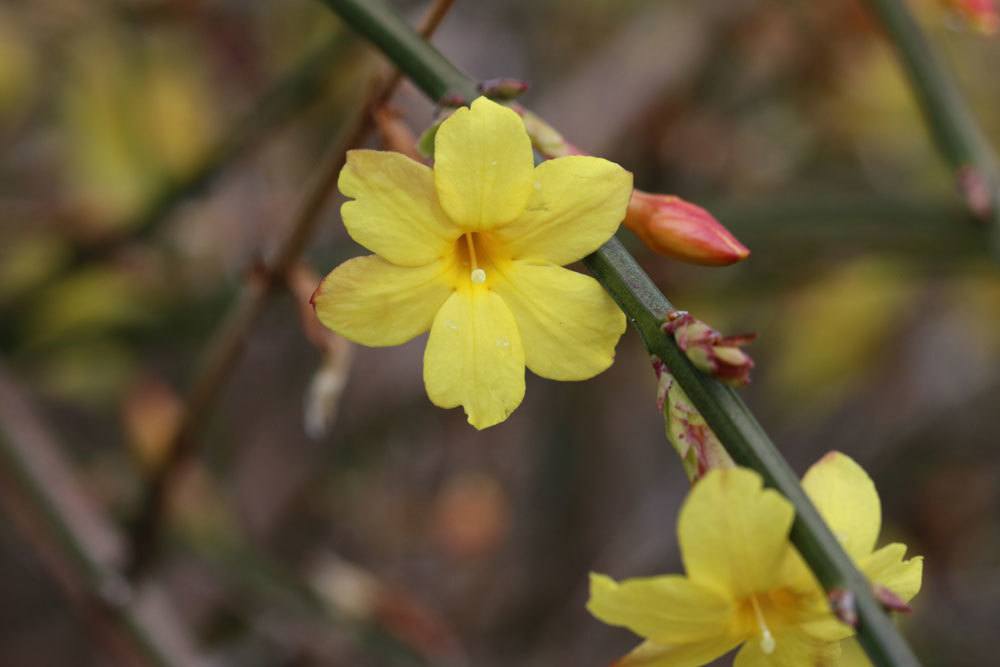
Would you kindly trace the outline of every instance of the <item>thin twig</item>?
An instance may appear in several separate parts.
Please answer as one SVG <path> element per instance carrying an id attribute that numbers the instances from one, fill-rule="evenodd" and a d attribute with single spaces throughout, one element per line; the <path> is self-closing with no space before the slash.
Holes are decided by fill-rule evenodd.
<path id="1" fill-rule="evenodd" d="M 363 143 L 373 126 L 371 111 L 381 106 L 392 94 L 401 77 L 394 74 L 383 78 L 387 83 L 373 85 L 372 90 L 353 124 L 332 147 L 317 170 L 312 184 L 272 259 L 251 272 L 236 303 L 212 338 L 204 364 L 193 382 L 180 423 L 166 450 L 164 461 L 147 486 L 132 533 L 132 547 L 129 574 L 134 578 L 147 567 L 156 549 L 167 497 L 176 477 L 199 448 L 195 437 L 238 359 L 251 329 L 276 287 L 284 283 L 286 274 L 295 264 L 312 236 L 321 214 L 335 187 L 338 175 L 346 160 L 346 151 Z M 435 0 L 420 24 L 419 32 L 429 38 L 455 0 Z"/>
<path id="2" fill-rule="evenodd" d="M 873 662 L 880 667 L 916 667 L 919 662 L 873 595 L 870 584 L 850 559 L 803 490 L 796 475 L 735 391 L 697 370 L 661 326 L 666 315 L 674 308 L 615 237 L 583 261 L 623 310 L 640 335 L 649 353 L 662 360 L 735 461 L 759 472 L 767 485 L 778 489 L 794 506 L 797 514 L 789 537 L 824 587 L 848 589 L 855 597 L 859 619 L 858 638 Z M 358 32 L 372 41 L 434 101 L 447 91 L 471 100 L 477 95 L 476 84 L 431 46 L 416 36 L 390 7 L 380 0 L 322 0 Z"/>
<path id="3" fill-rule="evenodd" d="M 0 367 L 0 498 L 28 539 L 38 550 L 40 559 L 78 607 L 82 618 L 95 632 L 96 637 L 116 656 L 115 664 L 189 667 L 206 664 L 195 652 L 185 630 L 161 591 L 149 584 L 133 589 L 121 573 L 125 543 L 112 524 L 77 484 L 70 466 L 62 457 L 60 448 L 44 425 L 35 409 L 4 368 Z"/>
<path id="4" fill-rule="evenodd" d="M 868 0 L 868 4 L 896 49 L 939 150 L 955 171 L 957 185 L 969 209 L 981 219 L 992 221 L 996 238 L 1000 244 L 1000 170 L 996 154 L 973 115 L 959 88 L 914 17 L 902 0 Z"/>

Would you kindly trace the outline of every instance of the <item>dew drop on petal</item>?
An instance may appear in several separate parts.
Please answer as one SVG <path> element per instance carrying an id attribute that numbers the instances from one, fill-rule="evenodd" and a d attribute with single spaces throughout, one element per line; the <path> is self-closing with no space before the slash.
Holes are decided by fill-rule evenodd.
<path id="1" fill-rule="evenodd" d="M 541 185 L 540 181 L 535 180 L 533 184 L 533 188 L 537 191 L 541 191 Z"/>
<path id="2" fill-rule="evenodd" d="M 502 349 L 506 349 L 510 348 L 510 342 L 507 338 L 501 337 L 496 339 L 495 343 L 498 348 Z"/>
<path id="3" fill-rule="evenodd" d="M 446 320 L 445 324 L 447 328 L 453 331 L 458 331 L 459 327 L 458 323 L 453 320 Z"/>

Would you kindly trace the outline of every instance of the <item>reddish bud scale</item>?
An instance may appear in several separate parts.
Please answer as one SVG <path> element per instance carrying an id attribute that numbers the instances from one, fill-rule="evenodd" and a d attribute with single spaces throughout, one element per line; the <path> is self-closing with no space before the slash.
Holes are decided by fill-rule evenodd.
<path id="1" fill-rule="evenodd" d="M 840 621 L 852 627 L 858 625 L 858 618 L 854 593 L 850 590 L 839 588 L 830 589 L 828 596 L 831 608 L 834 613 Z"/>
<path id="2" fill-rule="evenodd" d="M 876 599 L 886 610 L 904 613 L 909 613 L 913 610 L 909 605 L 894 592 L 885 586 L 877 585 L 874 588 L 874 594 Z"/>
<path id="3" fill-rule="evenodd" d="M 492 99 L 503 101 L 509 101 L 519 96 L 529 89 L 529 84 L 521 80 L 510 78 L 496 78 L 481 82 L 478 86 L 478 90 L 484 95 Z"/>
<path id="4" fill-rule="evenodd" d="M 741 243 L 713 216 L 703 208 L 672 195 L 654 194 L 634 189 L 628 208 L 624 224 L 656 253 L 684 261 L 704 265 L 721 266 L 736 263 L 749 256 L 750 251 Z"/>
<path id="5" fill-rule="evenodd" d="M 747 334 L 725 337 L 705 323 L 682 311 L 673 311 L 668 316 L 662 327 L 665 332 L 673 335 L 678 345 L 696 367 L 726 383 L 735 386 L 748 384 L 750 380 L 750 372 L 754 366 L 753 359 L 740 348 L 755 340 L 755 334 Z"/>

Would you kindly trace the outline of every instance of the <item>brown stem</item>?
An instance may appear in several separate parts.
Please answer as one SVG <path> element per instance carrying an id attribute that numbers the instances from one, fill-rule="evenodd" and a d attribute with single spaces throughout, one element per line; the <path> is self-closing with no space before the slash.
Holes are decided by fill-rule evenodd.
<path id="1" fill-rule="evenodd" d="M 201 446 L 196 436 L 222 388 L 238 360 L 250 331 L 275 288 L 284 284 L 286 275 L 298 260 L 313 233 L 325 206 L 335 188 L 338 175 L 346 160 L 346 152 L 362 143 L 373 127 L 372 113 L 389 99 L 401 79 L 397 70 L 376 79 L 369 95 L 354 123 L 323 159 L 312 184 L 272 259 L 251 272 L 238 299 L 212 338 L 201 370 L 193 382 L 183 414 L 172 439 L 167 445 L 165 458 L 146 488 L 131 534 L 131 556 L 127 573 L 134 579 L 147 569 L 156 551 L 167 499 L 176 479 Z M 426 39 L 434 32 L 455 0 L 435 0 L 421 21 L 419 31 Z"/>

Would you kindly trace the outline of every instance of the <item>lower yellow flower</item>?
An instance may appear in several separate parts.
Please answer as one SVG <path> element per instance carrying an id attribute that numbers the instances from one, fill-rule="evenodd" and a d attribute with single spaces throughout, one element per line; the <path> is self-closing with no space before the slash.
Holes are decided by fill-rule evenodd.
<path id="1" fill-rule="evenodd" d="M 851 637 L 853 630 L 833 617 L 824 592 L 787 538 L 794 514 L 791 504 L 775 490 L 764 489 L 758 473 L 742 468 L 713 470 L 693 488 L 680 513 L 677 533 L 687 575 L 670 575 L 616 582 L 604 575 L 592 574 L 589 611 L 604 622 L 628 628 L 648 640 L 616 664 L 622 667 L 694 667 L 707 664 L 742 644 L 733 664 L 737 667 L 859 667 L 870 664 Z M 802 480 L 804 488 L 848 553 L 873 583 L 887 587 L 906 602 L 918 593 L 922 575 L 922 558 L 904 559 L 905 545 L 895 543 L 874 551 L 881 521 L 880 502 L 871 479 L 851 458 L 839 453 L 831 453 L 814 465 Z"/>
<path id="2" fill-rule="evenodd" d="M 444 408 L 463 406 L 471 424 L 480 429 L 502 422 L 522 402 L 525 386 L 525 366 L 542 377 L 558 380 L 586 380 L 609 367 L 626 322 L 623 314 L 594 279 L 561 267 L 594 251 L 612 236 L 624 216 L 631 191 L 631 174 L 612 162 L 586 155 L 559 158 L 534 166 L 530 141 L 516 112 L 481 97 L 443 122 L 436 133 L 434 170 L 397 153 L 366 150 L 350 151 L 337 185 L 350 199 L 341 209 L 344 224 L 353 239 L 376 254 L 345 261 L 325 278 L 312 299 L 321 322 L 348 339 L 370 346 L 398 345 L 431 330 L 424 356 L 424 382 L 431 401 Z"/>

